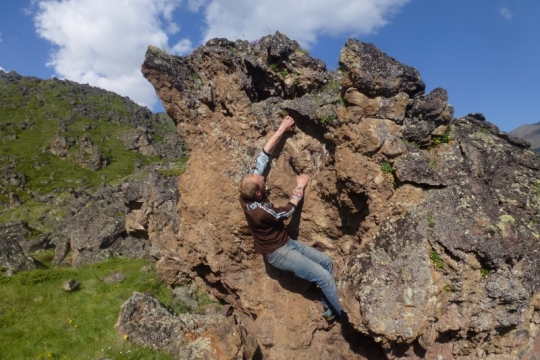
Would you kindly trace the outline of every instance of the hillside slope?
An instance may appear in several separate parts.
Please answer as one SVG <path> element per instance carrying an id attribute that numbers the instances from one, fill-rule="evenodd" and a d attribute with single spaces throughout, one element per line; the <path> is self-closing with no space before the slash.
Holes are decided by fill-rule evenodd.
<path id="1" fill-rule="evenodd" d="M 126 232 L 122 184 L 128 181 L 144 179 L 149 171 L 156 171 L 171 177 L 183 172 L 186 160 L 185 147 L 170 118 L 164 114 L 156 114 L 126 98 L 105 90 L 65 80 L 52 79 L 46 80 L 0 71 L 0 223 L 0 272 L 7 274 L 36 266 L 30 255 L 41 249 L 55 249 L 54 263 L 80 264 L 102 260 L 114 254 L 122 254 L 137 257 L 145 254 L 145 239 L 131 236 Z"/>
<path id="2" fill-rule="evenodd" d="M 540 152 L 540 122 L 533 124 L 528 124 L 521 126 L 513 131 L 509 132 L 509 135 L 515 136 L 527 141 L 531 144 L 531 149 L 537 152 Z"/>

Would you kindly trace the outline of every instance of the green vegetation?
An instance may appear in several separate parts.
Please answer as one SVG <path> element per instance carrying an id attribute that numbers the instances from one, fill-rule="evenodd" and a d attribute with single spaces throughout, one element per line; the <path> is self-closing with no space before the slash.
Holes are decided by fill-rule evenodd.
<path id="1" fill-rule="evenodd" d="M 181 160 L 174 163 L 171 167 L 167 169 L 163 169 L 159 170 L 159 172 L 162 176 L 167 177 L 179 176 L 183 174 L 184 173 L 186 168 L 186 164 L 189 158 L 185 155 Z"/>
<path id="2" fill-rule="evenodd" d="M 533 184 L 534 188 L 534 193 L 535 191 L 536 196 L 540 196 L 540 181 L 535 181 Z"/>
<path id="3" fill-rule="evenodd" d="M 196 81 L 201 79 L 199 74 L 197 72 L 193 72 L 191 76 L 193 80 L 195 80 Z"/>
<path id="4" fill-rule="evenodd" d="M 333 122 L 337 119 L 337 116 L 334 114 L 330 115 L 328 115 L 323 117 L 321 120 L 322 124 L 324 125 L 328 125 Z"/>
<path id="5" fill-rule="evenodd" d="M 24 78 L 19 85 L 0 83 L 0 88 L 3 92 L 2 101 L 10 106 L 0 106 L 0 134 L 12 135 L 17 139 L 0 142 L 0 167 L 12 166 L 15 173 L 23 172 L 26 180 L 25 189 L 42 194 L 46 194 L 57 188 L 90 187 L 96 186 L 103 182 L 113 182 L 132 173 L 134 169 L 133 163 L 136 159 L 145 165 L 160 159 L 146 157 L 126 149 L 121 136 L 132 127 L 128 125 L 131 114 L 121 96 L 111 93 L 80 95 L 77 90 L 53 80 L 44 81 L 31 78 Z M 74 141 L 87 135 L 109 160 L 111 164 L 98 171 L 82 168 L 74 159 L 82 151 L 77 143 L 68 149 L 67 159 L 43 151 L 49 148 L 54 135 L 62 126 L 65 131 L 59 135 Z M 96 118 L 91 118 L 80 115 L 73 116 L 73 108 L 80 104 L 91 110 Z M 167 123 L 153 122 L 161 134 L 171 131 Z M 34 96 L 20 96 L 21 87 L 37 91 Z M 17 193 L 23 200 L 28 198 L 27 191 Z M 16 187 L 6 188 L 6 193 L 18 191 Z"/>
<path id="6" fill-rule="evenodd" d="M 53 222 L 46 219 L 61 219 L 65 214 L 65 200 L 69 198 L 70 189 L 84 189 L 88 191 L 103 183 L 115 185 L 127 179 L 142 177 L 143 173 L 134 173 L 135 166 L 165 161 L 157 157 L 145 156 L 127 149 L 122 139 L 126 131 L 135 129 L 135 124 L 141 122 L 152 130 L 151 134 L 155 143 L 164 143 L 167 134 L 176 132 L 176 126 L 170 117 L 165 114 L 154 115 L 128 100 L 114 93 L 66 81 L 22 77 L 11 81 L 0 79 L 0 134 L 4 140 L 0 142 L 0 167 L 3 177 L 0 181 L 0 206 L 5 206 L 9 201 L 9 194 L 14 192 L 24 203 L 16 208 L 4 208 L 0 215 L 0 222 L 19 220 L 27 221 L 32 229 L 39 233 L 50 233 Z M 99 170 L 86 169 L 78 163 L 80 159 L 90 157 L 81 148 L 81 138 L 89 139 L 97 151 L 110 162 Z M 51 154 L 50 150 L 55 134 L 67 141 L 66 157 Z M 54 201 L 39 202 L 34 199 L 34 194 L 41 195 L 51 194 L 54 190 Z M 180 174 L 185 166 L 186 159 L 181 159 L 170 171 L 175 174 Z M 10 174 L 17 174 L 17 182 L 13 183 L 9 181 Z"/>
<path id="7" fill-rule="evenodd" d="M 144 260 L 139 260 L 115 258 L 103 263 L 82 266 L 76 269 L 64 268 L 40 269 L 16 274 L 11 277 L 0 277 L 0 286 L 2 297 L 0 304 L 0 346 L 3 359 L 95 359 L 100 358 L 123 359 L 173 359 L 168 355 L 140 347 L 122 338 L 114 328 L 121 306 L 135 291 L 152 293 L 160 301 L 169 306 L 172 300 L 172 292 L 159 280 L 155 271 L 141 272 L 141 268 L 148 263 Z M 127 277 L 124 282 L 117 284 L 105 284 L 102 279 L 116 271 L 122 272 Z M 82 284 L 79 291 L 69 293 L 62 290 L 62 284 L 71 277 Z M 44 258 L 50 258 L 50 254 L 44 253 Z"/>
<path id="8" fill-rule="evenodd" d="M 485 268 L 481 268 L 480 270 L 481 276 L 482 279 L 486 278 L 489 273 L 489 270 Z"/>
<path id="9" fill-rule="evenodd" d="M 428 214 L 427 217 L 428 224 L 431 228 L 435 227 L 436 224 L 435 223 L 433 220 L 432 214 Z"/>
<path id="10" fill-rule="evenodd" d="M 322 90 L 325 91 L 331 91 L 340 90 L 341 88 L 341 83 L 339 80 L 335 80 L 328 83 L 324 86 Z"/>
<path id="11" fill-rule="evenodd" d="M 384 172 L 382 173 L 391 174 L 393 173 L 393 168 L 391 163 L 387 162 L 383 162 L 381 166 L 381 170 Z"/>
<path id="12" fill-rule="evenodd" d="M 456 292 L 458 289 L 453 285 L 446 285 L 443 289 L 448 292 Z"/>
<path id="13" fill-rule="evenodd" d="M 393 189 L 397 189 L 399 185 L 394 174 L 394 172 L 392 164 L 388 162 L 383 162 L 381 165 L 381 170 L 388 179 L 392 185 Z"/>
<path id="14" fill-rule="evenodd" d="M 489 134 L 490 132 L 491 131 L 487 128 L 485 127 L 484 126 L 481 130 L 482 133 Z"/>
<path id="15" fill-rule="evenodd" d="M 269 68 L 273 71 L 277 73 L 282 77 L 285 78 L 287 75 L 288 74 L 286 70 L 282 69 L 279 69 L 279 68 L 278 64 L 273 63 L 269 65 Z"/>
<path id="16" fill-rule="evenodd" d="M 445 266 L 439 254 L 434 250 L 432 250 L 430 254 L 430 258 L 435 266 L 437 268 L 441 269 Z"/>
<path id="17" fill-rule="evenodd" d="M 433 148 L 441 144 L 445 143 L 449 143 L 450 141 L 451 140 L 450 135 L 452 128 L 449 126 L 445 132 L 442 136 L 432 136 L 432 139 L 429 148 Z"/>

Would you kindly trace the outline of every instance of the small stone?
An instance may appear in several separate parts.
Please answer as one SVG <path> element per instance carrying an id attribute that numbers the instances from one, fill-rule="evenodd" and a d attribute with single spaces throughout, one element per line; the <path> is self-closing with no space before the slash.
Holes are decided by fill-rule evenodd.
<path id="1" fill-rule="evenodd" d="M 119 272 L 115 272 L 115 273 L 103 279 L 104 282 L 108 284 L 118 283 L 122 283 L 125 279 L 126 277 L 123 273 Z"/>
<path id="2" fill-rule="evenodd" d="M 77 290 L 80 288 L 80 283 L 73 279 L 69 279 L 64 283 L 62 287 L 65 291 L 70 292 Z"/>

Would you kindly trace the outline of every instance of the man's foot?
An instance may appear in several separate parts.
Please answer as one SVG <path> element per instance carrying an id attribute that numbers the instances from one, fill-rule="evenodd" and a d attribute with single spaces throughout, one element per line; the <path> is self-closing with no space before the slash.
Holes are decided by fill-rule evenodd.
<path id="1" fill-rule="evenodd" d="M 337 321 L 342 324 L 350 323 L 349 322 L 348 314 L 343 310 L 342 310 L 340 315 L 338 316 Z"/>
<path id="2" fill-rule="evenodd" d="M 322 314 L 326 321 L 330 322 L 331 321 L 335 319 L 335 314 L 329 309 L 324 309 L 322 313 Z"/>

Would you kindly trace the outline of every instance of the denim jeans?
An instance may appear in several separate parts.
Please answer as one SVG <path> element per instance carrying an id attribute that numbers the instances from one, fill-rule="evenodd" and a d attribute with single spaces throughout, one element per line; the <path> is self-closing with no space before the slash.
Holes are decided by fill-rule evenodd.
<path id="1" fill-rule="evenodd" d="M 340 305 L 333 273 L 333 267 L 332 260 L 325 254 L 309 246 L 295 240 L 289 239 L 286 244 L 267 256 L 267 261 L 273 266 L 279 269 L 292 272 L 298 277 L 317 284 L 322 292 L 321 301 L 325 309 L 329 308 L 337 315 L 342 314 L 342 309 Z"/>

